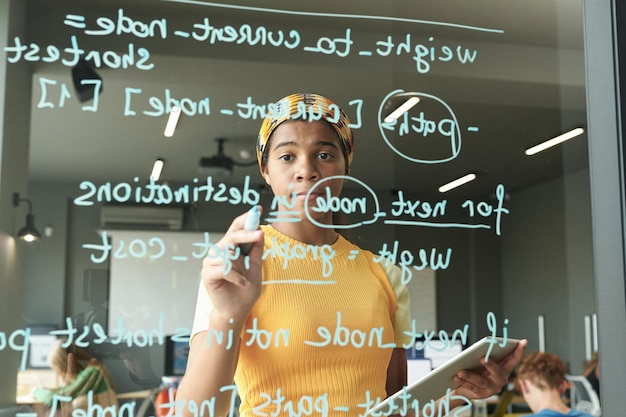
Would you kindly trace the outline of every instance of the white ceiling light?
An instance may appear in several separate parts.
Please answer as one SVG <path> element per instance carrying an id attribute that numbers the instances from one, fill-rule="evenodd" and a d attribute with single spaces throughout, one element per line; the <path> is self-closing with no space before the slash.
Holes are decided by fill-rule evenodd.
<path id="1" fill-rule="evenodd" d="M 467 183 L 474 180 L 476 178 L 476 174 L 470 173 L 458 179 L 457 179 L 439 187 L 439 192 L 443 193 L 458 187 Z"/>
<path id="2" fill-rule="evenodd" d="M 407 100 L 384 119 L 384 122 L 390 123 L 396 120 L 405 113 L 417 104 L 421 100 L 417 97 L 413 96 Z"/>
<path id="3" fill-rule="evenodd" d="M 164 133 L 164 137 L 172 137 L 176 128 L 178 120 L 180 116 L 181 110 L 179 106 L 173 106 L 171 109 Z"/>
<path id="4" fill-rule="evenodd" d="M 160 158 L 154 162 L 151 175 L 150 176 L 155 182 L 159 180 L 164 164 L 164 160 Z"/>
<path id="5" fill-rule="evenodd" d="M 527 149 L 525 152 L 526 155 L 530 156 L 540 152 L 565 141 L 584 133 L 584 129 L 579 127 L 570 131 L 548 140 L 540 144 Z"/>

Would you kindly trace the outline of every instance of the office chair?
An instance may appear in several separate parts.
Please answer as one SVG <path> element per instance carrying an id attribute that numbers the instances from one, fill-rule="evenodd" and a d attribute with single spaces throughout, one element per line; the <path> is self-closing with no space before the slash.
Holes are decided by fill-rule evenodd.
<path id="1" fill-rule="evenodd" d="M 158 394 L 162 388 L 161 386 L 150 389 L 149 393 L 143 400 L 135 413 L 135 417 L 147 417 L 156 415 L 155 410 L 156 409 L 155 402 L 156 398 Z"/>
<path id="2" fill-rule="evenodd" d="M 571 384 L 570 392 L 571 396 L 571 408 L 580 411 L 588 413 L 595 417 L 601 417 L 601 409 L 599 399 L 596 392 L 593 389 L 586 377 L 581 375 L 574 376 L 570 375 L 566 375 L 566 378 Z"/>

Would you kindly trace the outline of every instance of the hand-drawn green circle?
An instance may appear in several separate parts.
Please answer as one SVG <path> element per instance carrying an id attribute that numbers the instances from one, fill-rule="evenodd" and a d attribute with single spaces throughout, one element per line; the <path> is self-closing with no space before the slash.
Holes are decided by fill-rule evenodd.
<path id="1" fill-rule="evenodd" d="M 414 93 L 409 93 L 413 96 L 423 97 L 431 99 L 439 103 L 446 108 L 454 122 L 455 126 L 457 141 L 451 140 L 451 153 L 450 157 L 435 160 L 415 158 L 405 154 L 396 148 L 387 137 L 383 124 L 384 117 L 382 114 L 382 110 L 385 103 L 393 96 L 398 94 L 405 93 L 402 89 L 391 91 L 382 101 L 378 110 L 378 127 L 383 138 L 389 147 L 396 153 L 406 159 L 413 162 L 428 164 L 442 163 L 450 161 L 454 159 L 459 155 L 461 147 L 461 136 L 458 122 L 454 113 L 450 107 L 442 100 L 435 96 L 429 94 L 416 92 Z"/>
<path id="2" fill-rule="evenodd" d="M 376 193 L 365 183 L 353 177 L 344 175 L 337 175 L 320 179 L 311 187 L 306 196 L 304 210 L 306 216 L 311 223 L 323 228 L 347 229 L 351 228 L 355 228 L 361 225 L 370 224 L 376 222 L 378 218 L 386 216 L 386 213 L 380 211 L 380 204 Z M 308 203 L 310 194 L 321 184 L 332 179 L 343 179 L 346 181 L 351 181 L 360 185 L 366 189 L 373 198 L 375 207 L 375 211 L 372 219 L 351 224 L 337 225 L 332 224 L 328 225 L 318 222 L 310 216 Z"/>

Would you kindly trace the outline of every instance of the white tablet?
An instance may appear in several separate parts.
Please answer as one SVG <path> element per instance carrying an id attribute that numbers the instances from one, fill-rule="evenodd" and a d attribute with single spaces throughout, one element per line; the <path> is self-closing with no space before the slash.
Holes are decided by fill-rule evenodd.
<path id="1" fill-rule="evenodd" d="M 437 400 L 446 394 L 447 390 L 456 388 L 457 384 L 454 380 L 456 373 L 461 370 L 466 370 L 474 372 L 481 372 L 484 368 L 480 362 L 480 358 L 485 357 L 491 345 L 488 360 L 500 362 L 514 351 L 520 340 L 514 339 L 495 338 L 497 343 L 493 343 L 494 337 L 485 337 L 472 345 L 461 353 L 414 382 L 407 387 L 392 395 L 369 410 L 367 414 L 380 413 L 389 410 L 390 403 L 403 394 L 409 393 L 411 401 L 418 400 L 421 405 L 425 404 L 433 400 Z"/>

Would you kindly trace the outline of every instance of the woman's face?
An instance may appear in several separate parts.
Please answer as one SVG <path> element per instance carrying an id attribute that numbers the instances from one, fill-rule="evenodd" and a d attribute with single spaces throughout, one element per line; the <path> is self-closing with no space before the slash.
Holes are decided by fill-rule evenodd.
<path id="1" fill-rule="evenodd" d="M 303 214 L 304 202 L 313 185 L 321 179 L 346 174 L 346 164 L 341 143 L 334 129 L 325 122 L 287 121 L 279 125 L 273 132 L 269 144 L 268 157 L 262 172 L 267 184 L 271 186 L 273 192 L 284 204 L 279 204 L 280 210 L 299 210 Z M 308 212 L 313 218 L 320 219 L 327 215 L 332 216 L 331 212 L 321 213 L 310 210 L 317 206 L 316 201 L 317 197 L 328 199 L 328 195 L 336 196 L 340 194 L 344 179 L 335 179 L 322 182 L 308 196 Z"/>

